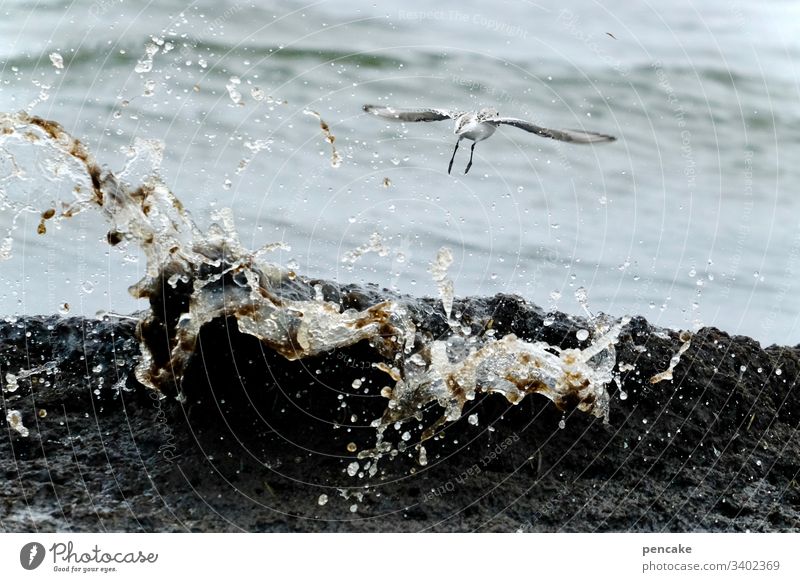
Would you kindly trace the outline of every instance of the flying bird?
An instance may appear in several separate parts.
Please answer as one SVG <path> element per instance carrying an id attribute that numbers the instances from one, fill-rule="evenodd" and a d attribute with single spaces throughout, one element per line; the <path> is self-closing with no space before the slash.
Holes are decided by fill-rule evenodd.
<path id="1" fill-rule="evenodd" d="M 475 146 L 478 142 L 489 138 L 496 130 L 499 125 L 509 125 L 545 137 L 561 141 L 584 144 L 616 141 L 614 136 L 580 130 L 557 130 L 545 128 L 525 120 L 502 116 L 493 108 L 484 108 L 478 111 L 462 112 L 433 108 L 397 108 L 385 106 L 364 105 L 362 110 L 373 115 L 397 122 L 423 122 L 440 121 L 450 119 L 455 120 L 454 132 L 458 137 L 448 168 L 448 174 L 450 174 L 455 156 L 462 139 L 468 139 L 473 141 L 471 148 L 469 161 L 464 172 L 468 173 L 472 165 Z"/>

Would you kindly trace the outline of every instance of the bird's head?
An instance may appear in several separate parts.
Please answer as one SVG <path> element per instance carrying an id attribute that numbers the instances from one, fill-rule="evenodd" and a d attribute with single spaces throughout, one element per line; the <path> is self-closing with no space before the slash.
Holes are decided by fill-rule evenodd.
<path id="1" fill-rule="evenodd" d="M 479 120 L 491 119 L 499 116 L 499 112 L 496 109 L 490 107 L 479 109 L 478 116 Z"/>

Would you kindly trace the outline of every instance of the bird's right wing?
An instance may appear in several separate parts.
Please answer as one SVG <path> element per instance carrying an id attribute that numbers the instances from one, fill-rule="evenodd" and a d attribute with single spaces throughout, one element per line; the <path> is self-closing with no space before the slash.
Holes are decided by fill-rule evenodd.
<path id="1" fill-rule="evenodd" d="M 390 120 L 402 122 L 422 122 L 439 121 L 447 119 L 452 119 L 460 115 L 458 113 L 443 109 L 423 108 L 397 108 L 385 106 L 368 105 L 364 105 L 363 110 L 368 113 Z"/>
<path id="2" fill-rule="evenodd" d="M 558 130 L 545 128 L 524 120 L 513 118 L 498 117 L 493 119 L 487 119 L 486 122 L 495 125 L 510 125 L 541 136 L 561 141 L 583 144 L 616 141 L 615 137 L 609 135 L 587 131 L 570 129 L 566 130 Z"/>

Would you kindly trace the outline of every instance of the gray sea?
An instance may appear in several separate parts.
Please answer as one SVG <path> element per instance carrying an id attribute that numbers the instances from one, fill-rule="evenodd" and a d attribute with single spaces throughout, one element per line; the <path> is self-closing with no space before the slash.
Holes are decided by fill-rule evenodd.
<path id="1" fill-rule="evenodd" d="M 60 122 L 112 170 L 124 167 L 132 147 L 146 139 L 164 142 L 161 176 L 200 224 L 208 224 L 217 209 L 232 207 L 243 245 L 286 244 L 271 257 L 305 275 L 376 284 L 415 295 L 437 294 L 430 267 L 441 247 L 452 249 L 455 295 L 516 293 L 547 308 L 579 313 L 575 291 L 586 288 L 592 312 L 645 315 L 654 324 L 689 329 L 712 325 L 768 343 L 800 343 L 800 213 L 798 149 L 800 138 L 800 3 L 786 1 L 744 2 L 720 0 L 653 2 L 563 0 L 557 3 L 460 1 L 372 3 L 325 0 L 313 3 L 224 1 L 139 3 L 115 0 L 40 1 L 0 0 L 0 111 L 24 110 Z M 14 237 L 12 257 L 1 263 L 0 314 L 64 313 L 93 316 L 100 311 L 128 313 L 145 307 L 126 292 L 143 274 L 143 257 L 107 246 L 104 221 L 88 212 L 37 236 L 38 214 L 14 216 L 0 208 L 0 228 Z M 469 148 L 460 148 L 451 176 L 446 167 L 456 140 L 450 122 L 398 125 L 362 113 L 363 103 L 467 110 L 488 107 L 550 127 L 583 129 L 616 135 L 616 143 L 582 146 L 553 142 L 508 126 L 476 147 L 473 170 L 463 175 Z M 64 184 L 25 194 L 44 210 Z M 332 149 L 311 109 L 329 125 L 341 163 L 332 163 Z"/>

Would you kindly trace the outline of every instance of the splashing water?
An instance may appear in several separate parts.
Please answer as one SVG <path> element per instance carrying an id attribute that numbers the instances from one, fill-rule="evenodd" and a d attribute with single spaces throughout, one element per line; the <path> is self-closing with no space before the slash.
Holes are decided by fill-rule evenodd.
<path id="1" fill-rule="evenodd" d="M 683 342 L 680 348 L 671 358 L 668 368 L 664 371 L 652 376 L 649 381 L 652 385 L 666 380 L 673 380 L 673 373 L 682 356 L 691 346 L 691 334 L 688 332 L 683 332 L 680 338 Z"/>
<path id="2" fill-rule="evenodd" d="M 245 104 L 243 97 L 241 93 L 238 88 L 241 83 L 241 79 L 236 76 L 231 76 L 229 81 L 226 85 L 226 89 L 230 98 L 234 105 L 239 106 L 244 106 Z"/>
<path id="3" fill-rule="evenodd" d="M 332 133 L 328 124 L 322 118 L 318 112 L 306 108 L 303 112 L 307 115 L 315 117 L 319 120 L 320 128 L 323 134 L 325 141 L 331 145 L 331 159 L 330 163 L 333 168 L 341 167 L 342 159 L 334 143 L 336 138 Z"/>
<path id="4" fill-rule="evenodd" d="M 429 270 L 437 286 L 444 310 L 448 320 L 450 320 L 454 298 L 454 286 L 452 280 L 447 277 L 447 272 L 453 261 L 452 251 L 446 247 L 441 247 L 438 252 L 435 260 L 432 264 Z"/>
<path id="5" fill-rule="evenodd" d="M 423 431 L 422 440 L 429 439 L 440 425 L 459 419 L 466 403 L 481 393 L 498 393 L 515 404 L 534 392 L 551 399 L 561 410 L 576 409 L 607 419 L 609 399 L 605 386 L 611 382 L 616 361 L 615 345 L 628 319 L 597 318 L 591 344 L 584 349 L 562 349 L 544 342 L 530 342 L 510 334 L 498 339 L 494 334 L 474 335 L 451 325 L 450 336 L 433 340 L 418 333 L 406 299 L 395 297 L 378 302 L 362 310 L 344 309 L 292 271 L 265 260 L 263 255 L 275 245 L 253 252 L 242 246 L 235 230 L 232 212 L 228 208 L 213 213 L 211 227 L 201 232 L 180 202 L 155 175 L 164 149 L 158 142 L 136 140 L 125 169 L 117 176 L 99 166 L 85 147 L 56 123 L 22 113 L 0 115 L 0 163 L 9 176 L 0 183 L 0 204 L 17 215 L 49 209 L 47 221 L 58 222 L 90 208 L 100 212 L 109 225 L 107 240 L 112 246 L 139 245 L 146 259 L 145 276 L 129 290 L 137 298 L 147 298 L 165 308 L 154 310 L 137 323 L 142 355 L 135 372 L 138 380 L 162 396 L 183 397 L 182 382 L 202 327 L 218 318 L 234 318 L 240 332 L 258 338 L 264 345 L 291 360 L 305 358 L 368 340 L 381 361 L 373 365 L 387 374 L 387 385 L 380 392 L 389 401 L 383 415 L 372 422 L 378 434 L 375 449 L 359 451 L 359 458 L 381 456 L 392 450 L 386 431 L 412 419 L 421 419 L 419 411 L 432 402 L 444 409 L 440 419 Z M 449 249 L 441 249 L 430 271 L 440 286 L 443 309 L 449 321 L 453 304 L 452 283 L 446 276 L 453 257 Z M 72 200 L 58 201 L 41 198 L 42 181 L 72 181 Z M 15 199 L 27 199 L 28 192 L 40 192 L 35 204 L 14 202 L 7 190 L 13 183 Z M 167 350 L 155 349 L 153 337 L 168 338 Z M 168 309 L 177 311 L 169 322 L 158 318 Z M 417 460 L 421 464 L 428 462 L 423 446 Z"/>
<path id="6" fill-rule="evenodd" d="M 240 162 L 235 173 L 241 174 L 255 157 L 260 152 L 264 150 L 271 151 L 272 139 L 262 139 L 260 140 L 246 141 L 243 146 L 250 151 L 250 155 L 243 158 Z"/>
<path id="7" fill-rule="evenodd" d="M 363 244 L 356 248 L 344 254 L 341 259 L 341 263 L 352 264 L 356 263 L 363 255 L 373 252 L 382 257 L 389 255 L 389 249 L 385 246 L 384 241 L 380 234 L 375 232 L 370 235 L 368 242 Z"/>
<path id="8" fill-rule="evenodd" d="M 57 69 L 63 69 L 64 67 L 63 58 L 58 52 L 54 52 L 49 54 L 49 58 L 53 66 Z"/>
<path id="9" fill-rule="evenodd" d="M 134 68 L 135 73 L 148 73 L 152 71 L 153 65 L 153 57 L 159 52 L 160 48 L 155 39 L 151 42 L 148 42 L 145 47 L 145 55 L 139 60 Z"/>
<path id="10" fill-rule="evenodd" d="M 29 432 L 28 428 L 24 426 L 21 413 L 16 410 L 9 410 L 6 415 L 6 421 L 9 427 L 14 430 L 18 433 L 23 437 L 29 436 Z"/>
<path id="11" fill-rule="evenodd" d="M 34 368 L 18 371 L 15 373 L 8 372 L 5 376 L 5 380 L 4 391 L 9 392 L 15 392 L 19 386 L 19 381 L 41 373 L 53 374 L 57 369 L 57 362 L 51 361 Z"/>

